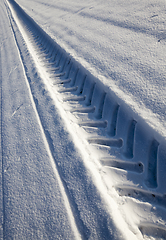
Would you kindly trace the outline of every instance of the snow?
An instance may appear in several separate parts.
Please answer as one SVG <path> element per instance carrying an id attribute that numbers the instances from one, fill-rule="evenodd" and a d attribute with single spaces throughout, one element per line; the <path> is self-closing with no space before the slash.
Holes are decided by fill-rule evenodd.
<path id="1" fill-rule="evenodd" d="M 25 11 L 65 52 L 61 54 L 61 48 L 56 56 L 64 55 L 72 59 L 70 79 L 76 73 L 75 82 L 86 74 L 83 94 L 87 95 L 90 88 L 94 89 L 91 105 L 75 103 L 74 98 L 78 98 L 77 94 L 72 94 L 79 86 L 72 85 L 69 80 L 60 76 L 61 72 L 53 73 L 58 65 L 46 62 L 44 51 L 40 49 L 40 43 L 33 39 L 33 35 L 41 33 L 32 20 L 22 13 L 13 0 L 0 2 L 0 12 L 2 20 L 0 22 L 0 43 L 1 113 L 1 166 L 0 211 L 1 215 L 0 226 L 0 239 L 7 239 L 165 239 L 166 227 L 165 188 L 165 139 L 166 135 L 165 120 L 165 35 L 165 13 L 166 7 L 164 1 L 99 1 L 56 1 L 50 0 L 46 2 L 42 0 L 29 1 L 21 0 L 16 1 Z M 109 133 L 105 133 L 105 127 L 109 122 L 108 117 L 113 115 Z M 50 39 L 46 35 L 46 46 L 51 48 Z M 64 85 L 57 85 L 57 78 L 59 82 L 67 81 Z M 115 121 L 117 121 L 117 130 L 115 137 L 111 131 L 116 131 Z M 75 106 L 76 112 L 71 111 Z M 118 120 L 114 119 L 118 113 Z M 80 99 L 85 97 L 79 94 Z M 63 62 L 63 56 L 59 60 Z"/>
<path id="2" fill-rule="evenodd" d="M 2 120 L 1 129 L 2 167 L 1 171 L 3 180 L 2 184 L 3 190 L 3 213 L 4 233 L 1 232 L 1 239 L 8 239 L 12 238 L 19 239 L 49 239 L 56 234 L 57 238 L 74 238 L 68 219 L 68 215 L 65 210 L 65 200 L 61 196 L 61 191 L 57 178 L 54 173 L 53 169 L 49 163 L 49 157 L 44 143 L 42 139 L 42 135 L 30 97 L 28 93 L 29 91 L 27 86 L 25 76 L 20 61 L 17 49 L 14 42 L 9 23 L 1 10 L 3 21 L 2 31 L 8 37 L 1 45 L 1 73 L 3 81 L 0 89 L 3 89 L 1 99 L 1 114 Z M 65 230 L 63 233 L 61 230 L 62 226 Z M 1 9 L 5 8 L 1 3 Z"/>
<path id="3" fill-rule="evenodd" d="M 154 1 L 156 0 L 146 1 L 97 1 L 55 1 L 28 1 L 20 0 L 18 1 L 43 29 L 61 46 L 90 71 L 106 85 L 110 87 L 117 95 L 125 101 L 152 126 L 164 136 L 166 136 L 165 127 L 165 122 L 166 118 L 165 111 L 166 94 L 165 83 L 166 76 L 165 67 L 165 17 L 166 5 L 165 1 Z"/>

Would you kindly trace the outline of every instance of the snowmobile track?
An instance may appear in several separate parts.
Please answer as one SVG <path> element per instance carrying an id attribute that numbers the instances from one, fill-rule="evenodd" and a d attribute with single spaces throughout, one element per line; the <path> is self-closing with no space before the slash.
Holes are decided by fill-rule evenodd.
<path id="1" fill-rule="evenodd" d="M 116 177 L 118 182 L 114 187 L 120 196 L 125 196 L 128 200 L 133 202 L 133 209 L 137 204 L 136 199 L 141 203 L 143 209 L 147 201 L 151 206 L 156 208 L 156 215 L 160 217 L 160 209 L 163 208 L 163 221 L 166 221 L 166 203 L 165 199 L 166 193 L 165 177 L 166 167 L 166 161 L 165 140 L 157 133 L 111 91 L 76 61 L 66 52 L 26 14 L 18 4 L 13 1 L 9 1 L 11 9 L 15 10 L 18 18 L 35 50 L 41 65 L 49 76 L 49 82 L 61 101 L 64 103 L 64 108 L 71 113 L 75 117 L 77 126 L 83 129 L 85 133 L 85 139 L 89 145 L 92 145 L 97 151 L 101 151 L 98 161 L 101 165 L 101 169 L 104 173 L 103 180 L 109 189 L 111 187 L 108 180 L 112 178 L 112 172 Z M 140 216 L 138 227 L 142 235 L 162 237 L 166 236 L 166 228 L 163 223 L 155 225 L 149 217 L 149 222 L 143 221 Z M 122 173 L 125 175 L 122 179 L 119 177 Z"/>

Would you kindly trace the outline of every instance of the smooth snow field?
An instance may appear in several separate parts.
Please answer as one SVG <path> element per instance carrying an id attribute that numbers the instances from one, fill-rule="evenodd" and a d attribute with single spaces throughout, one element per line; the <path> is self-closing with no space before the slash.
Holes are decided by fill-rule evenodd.
<path id="1" fill-rule="evenodd" d="M 0 95 L 1 103 L 0 114 L 1 122 L 0 129 L 1 133 L 0 196 L 0 239 L 107 239 L 141 240 L 146 239 L 166 239 L 166 99 L 166 32 L 165 28 L 166 20 L 166 1 L 145 0 L 133 1 L 110 0 L 108 1 L 94 0 L 89 1 L 45 0 L 0 0 Z"/>

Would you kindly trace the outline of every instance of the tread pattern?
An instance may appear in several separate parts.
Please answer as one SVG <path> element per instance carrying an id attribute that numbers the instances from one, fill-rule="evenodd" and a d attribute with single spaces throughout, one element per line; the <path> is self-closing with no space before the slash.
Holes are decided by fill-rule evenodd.
<path id="1" fill-rule="evenodd" d="M 79 127 L 84 129 L 87 134 L 86 140 L 89 144 L 102 150 L 103 154 L 98 160 L 104 173 L 103 178 L 108 188 L 112 187 L 109 182 L 112 177 L 111 173 L 115 170 L 114 174 L 116 174 L 118 183 L 114 186 L 120 196 L 124 196 L 132 201 L 136 204 L 133 199 L 139 199 L 143 203 L 148 202 L 157 208 L 164 207 L 164 215 L 166 210 L 166 203 L 165 199 L 166 193 L 166 186 L 163 181 L 166 168 L 165 140 L 163 141 L 162 136 L 158 136 L 146 123 L 143 123 L 142 119 L 133 112 L 128 106 L 115 96 L 97 79 L 67 53 L 55 42 L 13 1 L 12 7 L 16 9 L 19 18 L 26 31 L 30 41 L 35 49 L 42 66 L 45 67 L 46 71 L 49 75 L 50 82 L 55 89 L 61 96 L 62 101 L 69 106 L 69 112 L 75 116 Z M 153 222 L 142 222 L 138 227 L 143 235 L 155 236 L 156 232 L 160 236 L 164 236 L 166 229 L 162 223 L 156 227 Z M 125 181 L 119 177 L 123 171 L 126 175 Z M 166 220 L 162 215 L 165 222 Z"/>

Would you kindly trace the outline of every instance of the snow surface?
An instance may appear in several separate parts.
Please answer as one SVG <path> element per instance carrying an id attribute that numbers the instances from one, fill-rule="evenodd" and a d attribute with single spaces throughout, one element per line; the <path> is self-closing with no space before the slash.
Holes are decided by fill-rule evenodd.
<path id="1" fill-rule="evenodd" d="M 106 85 L 110 87 L 117 95 L 125 101 L 152 126 L 166 138 L 166 73 L 165 69 L 166 63 L 166 46 L 165 41 L 166 37 L 165 28 L 165 22 L 166 2 L 162 0 L 145 0 L 137 1 L 133 0 L 125 1 L 118 0 L 104 1 L 98 0 L 92 1 L 68 1 L 64 0 L 58 1 L 50 0 L 46 2 L 41 0 L 31 1 L 19 0 L 17 1 L 36 22 L 61 46 L 90 71 Z"/>
<path id="2" fill-rule="evenodd" d="M 104 203 L 98 190 L 93 183 L 92 178 L 82 162 L 82 157 L 76 148 L 60 116 L 35 69 L 36 68 L 16 25 L 12 18 L 11 12 L 7 5 L 1 2 L 0 8 L 2 20 L 1 23 L 1 80 L 1 178 L 1 214 L 0 237 L 2 239 L 99 239 L 103 238 L 126 239 L 125 235 L 134 235 L 127 229 L 124 233 L 115 225 L 115 221 L 108 210 L 109 207 Z M 118 210 L 114 209 L 115 213 L 118 214 Z M 119 216 L 118 221 L 121 221 L 120 213 Z M 112 204 L 116 204 L 111 200 Z"/>
<path id="3" fill-rule="evenodd" d="M 2 159 L 1 170 L 2 174 L 1 205 L 1 228 L 0 235 L 1 239 L 52 239 L 55 234 L 58 239 L 64 239 L 75 238 L 70 225 L 67 210 L 65 199 L 62 195 L 58 177 L 56 177 L 54 170 L 50 163 L 50 157 L 43 140 L 42 134 L 31 99 L 25 76 L 11 30 L 9 22 L 6 15 L 4 4 L 1 2 L 0 10 L 3 21 L 1 21 L 1 30 L 2 34 L 1 39 L 1 103 L 1 153 Z M 64 227 L 64 231 L 60 230 Z"/>
<path id="4" fill-rule="evenodd" d="M 0 239 L 157 239 L 164 239 L 166 220 L 165 201 L 158 195 L 161 205 L 159 206 L 151 199 L 153 195 L 146 192 L 155 190 L 146 186 L 141 192 L 142 196 L 141 201 L 137 196 L 133 199 L 117 194 L 113 186 L 124 182 L 133 186 L 137 195 L 137 185 L 142 184 L 140 175 L 126 171 L 111 168 L 107 168 L 103 171 L 97 160 L 103 155 L 108 156 L 111 151 L 116 155 L 110 155 L 115 162 L 119 157 L 116 151 L 103 147 L 89 146 L 86 140 L 88 134 L 96 134 L 98 130 L 90 129 L 85 133 L 75 122 L 75 117 L 68 110 L 69 106 L 62 101 L 63 95 L 58 92 L 50 80 L 51 78 L 38 53 L 25 28 L 23 17 L 17 13 L 17 6 L 11 1 L 0 1 L 0 14 L 2 19 L 0 23 L 0 45 L 1 111 L 1 174 L 0 179 L 2 183 L 0 190 L 1 205 L 0 206 Z M 26 12 L 63 48 L 90 72 L 114 92 L 120 99 L 128 104 L 136 114 L 140 116 L 162 136 L 166 138 L 165 117 L 165 55 L 165 1 L 159 1 L 86 1 L 36 1 L 16 0 Z M 158 192 L 165 193 L 164 174 L 160 174 Z M 161 152 L 165 153 L 164 146 L 160 145 Z M 135 167 L 129 162 L 124 166 Z M 144 153 L 139 147 L 140 154 L 143 158 Z M 165 162 L 159 168 L 165 170 Z M 125 191 L 125 187 L 119 191 Z"/>

